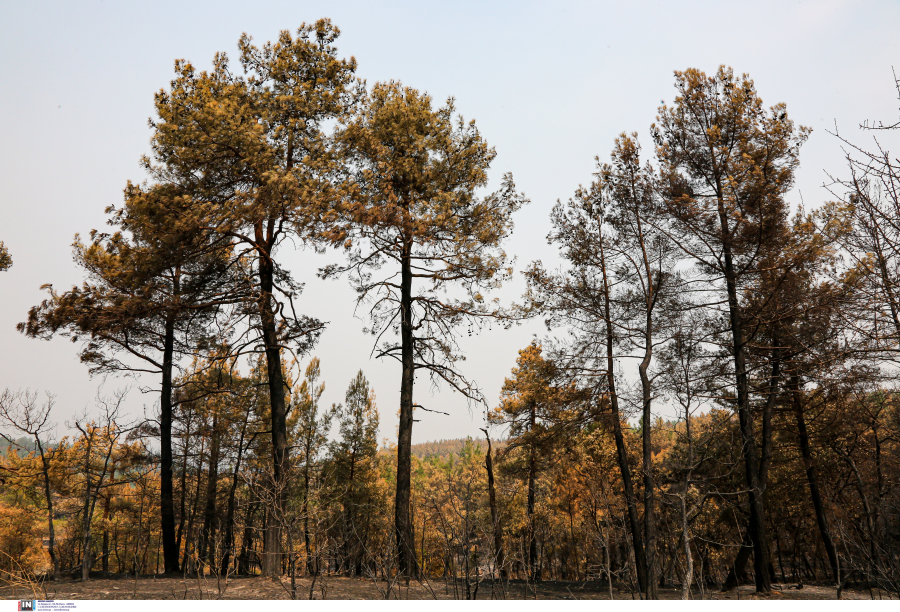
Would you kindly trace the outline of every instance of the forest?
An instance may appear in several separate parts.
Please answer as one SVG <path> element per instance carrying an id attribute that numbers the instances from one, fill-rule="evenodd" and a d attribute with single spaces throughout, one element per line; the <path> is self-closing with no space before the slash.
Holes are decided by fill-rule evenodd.
<path id="1" fill-rule="evenodd" d="M 793 122 L 784 103 L 766 107 L 751 78 L 722 65 L 713 75 L 692 68 L 674 72 L 673 103 L 660 105 L 646 141 L 623 131 L 579 190 L 558 200 L 546 225 L 561 263 L 525 262 L 518 271 L 502 245 L 514 230 L 513 215 L 528 202 L 508 173 L 489 191 L 488 171 L 497 153 L 450 99 L 438 107 L 428 94 L 396 81 L 368 84 L 358 76 L 356 59 L 340 57 L 337 27 L 325 18 L 260 46 L 242 35 L 236 63 L 219 52 L 208 71 L 178 59 L 171 83 L 154 95 L 151 152 L 140 161 L 149 180 L 125 185 L 121 205 L 107 207 L 108 226 L 76 238 L 73 255 L 85 281 L 64 291 L 44 284 L 45 299 L 22 315 L 19 332 L 34 339 L 68 338 L 91 374 L 154 381 L 154 415 L 139 419 L 124 409 L 125 392 L 113 392 L 60 428 L 53 394 L 10 388 L 0 391 L 0 582 L 22 586 L 122 575 L 276 579 L 290 599 L 325 597 L 327 581 L 346 576 L 371 583 L 380 597 L 397 597 L 411 583 L 456 599 L 536 597 L 544 582 L 593 583 L 603 597 L 702 599 L 749 584 L 757 595 L 816 583 L 880 598 L 900 596 L 900 397 L 896 393 L 900 347 L 900 158 L 834 134 L 846 166 L 830 170 L 832 200 L 804 208 L 788 201 L 809 129 Z M 400 397 L 377 397 L 363 370 L 347 382 L 343 401 L 326 407 L 316 343 L 329 326 L 302 312 L 304 287 L 284 263 L 284 254 L 300 248 L 341 253 L 341 262 L 318 269 L 318 277 L 351 284 L 377 359 L 396 360 Z M 505 329 L 533 319 L 545 322 L 548 335 L 522 347 L 498 398 L 486 397 L 465 369 L 459 339 L 491 325 Z M 431 409 L 415 400 L 425 381 L 485 409 L 488 422 L 478 438 L 412 444 L 416 416 Z M 379 441 L 379 409 L 400 414 L 396 438 Z M 512 302 L 497 298 L 499 290 L 524 275 L 528 290 Z M 899 121 L 864 125 L 880 142 L 900 130 Z M 0 245 L 0 274 L 17 256 Z"/>

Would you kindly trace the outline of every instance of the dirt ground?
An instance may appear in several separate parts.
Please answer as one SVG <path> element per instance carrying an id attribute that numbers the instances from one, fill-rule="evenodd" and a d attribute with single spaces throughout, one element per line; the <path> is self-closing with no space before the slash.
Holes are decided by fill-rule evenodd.
<path id="1" fill-rule="evenodd" d="M 211 599 L 258 600 L 291 599 L 290 578 L 285 578 L 280 582 L 260 577 L 231 577 L 226 581 L 218 581 L 213 577 L 193 577 L 125 576 L 96 578 L 86 581 L 67 578 L 44 583 L 34 591 L 26 585 L 7 585 L 0 587 L 0 596 L 4 599 L 114 600 L 127 599 L 157 600 L 172 599 Z M 436 581 L 423 583 L 411 582 L 409 586 L 365 579 L 325 576 L 313 581 L 309 578 L 296 579 L 297 599 L 332 599 L 336 600 L 397 599 L 416 599 L 420 600 L 466 598 L 464 586 L 460 583 L 456 592 L 452 584 Z M 477 599 L 610 599 L 609 590 L 605 583 L 548 581 L 538 584 L 536 592 L 521 582 L 511 581 L 506 594 L 500 591 L 499 584 L 492 587 L 490 581 L 482 581 L 477 592 Z M 702 595 L 707 599 L 754 599 L 791 600 L 834 599 L 837 591 L 832 587 L 806 584 L 799 590 L 796 585 L 775 585 L 772 594 L 766 597 L 757 596 L 751 584 L 730 592 L 708 591 Z M 888 593 L 877 591 L 844 589 L 842 599 L 891 599 Z M 681 599 L 680 589 L 660 589 L 661 599 Z M 634 599 L 630 590 L 613 587 L 613 599 Z M 700 599 L 700 592 L 695 592 L 694 597 Z"/>

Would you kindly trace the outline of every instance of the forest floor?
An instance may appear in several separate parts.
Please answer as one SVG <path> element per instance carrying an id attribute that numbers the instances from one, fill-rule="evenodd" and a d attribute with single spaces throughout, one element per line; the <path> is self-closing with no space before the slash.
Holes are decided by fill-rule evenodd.
<path id="1" fill-rule="evenodd" d="M 124 576 L 96 578 L 86 581 L 68 578 L 44 583 L 34 591 L 25 585 L 0 585 L 0 599 L 108 600 L 137 599 L 145 600 L 184 599 L 212 599 L 259 600 L 290 599 L 290 578 L 285 578 L 280 582 L 262 577 L 229 577 L 228 581 L 218 581 L 213 577 L 196 577 Z M 328 576 L 313 581 L 306 577 L 297 579 L 297 599 L 309 599 L 311 592 L 314 599 L 352 600 L 386 599 L 465 599 L 463 583 L 456 584 L 460 592 L 455 592 L 452 583 L 446 584 L 442 581 L 426 583 L 411 582 L 409 586 L 364 579 Z M 610 599 L 609 590 L 605 583 L 557 581 L 543 581 L 537 585 L 536 593 L 522 582 L 510 581 L 505 599 Z M 808 584 L 799 589 L 794 585 L 773 585 L 773 592 L 767 596 L 756 596 L 753 585 L 745 585 L 729 592 L 707 591 L 704 598 L 721 600 L 750 599 L 793 600 L 836 599 L 835 587 Z M 889 593 L 867 590 L 845 589 L 842 594 L 843 599 L 891 599 Z M 477 599 L 502 599 L 503 595 L 496 586 L 492 592 L 490 581 L 482 581 L 477 592 Z M 681 599 L 681 590 L 676 588 L 661 588 L 660 599 Z M 636 599 L 628 589 L 613 587 L 613 599 Z M 700 599 L 700 593 L 695 591 L 694 598 Z"/>

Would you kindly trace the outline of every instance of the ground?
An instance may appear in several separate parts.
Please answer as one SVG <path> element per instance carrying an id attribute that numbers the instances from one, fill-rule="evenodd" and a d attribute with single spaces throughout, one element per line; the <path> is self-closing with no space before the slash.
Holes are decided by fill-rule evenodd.
<path id="1" fill-rule="evenodd" d="M 231 577 L 226 581 L 208 577 L 123 576 L 96 578 L 86 581 L 67 578 L 38 585 L 7 585 L 0 587 L 0 597 L 7 599 L 50 599 L 69 600 L 92 599 L 143 599 L 152 600 L 175 599 L 234 599 L 266 600 L 291 598 L 290 578 L 285 578 L 280 582 L 260 577 Z M 452 582 L 445 584 L 443 580 L 425 583 L 411 582 L 409 586 L 363 579 L 327 576 L 313 581 L 308 578 L 297 579 L 296 590 L 298 599 L 338 599 L 439 599 L 451 599 L 456 597 Z M 511 580 L 506 599 L 607 599 L 611 596 L 605 583 L 545 581 L 537 586 L 536 595 L 529 585 Z M 774 585 L 774 591 L 765 599 L 835 599 L 835 588 L 821 585 L 805 585 L 799 589 L 794 585 Z M 704 596 L 709 599 L 763 599 L 755 594 L 751 584 L 730 592 L 707 591 Z M 847 599 L 889 599 L 889 595 L 883 591 L 855 590 L 845 589 L 841 597 Z M 477 599 L 504 598 L 497 585 L 492 589 L 490 581 L 484 581 L 478 586 Z M 681 599 L 680 589 L 665 588 L 660 590 L 661 599 Z M 620 589 L 613 587 L 614 599 L 632 599 L 632 593 L 626 588 Z M 458 582 L 459 598 L 465 598 L 464 584 Z"/>

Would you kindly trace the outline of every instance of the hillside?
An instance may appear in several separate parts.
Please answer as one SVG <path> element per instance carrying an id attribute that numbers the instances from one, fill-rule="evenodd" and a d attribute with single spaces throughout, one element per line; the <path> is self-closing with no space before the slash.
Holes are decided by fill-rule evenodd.
<path id="1" fill-rule="evenodd" d="M 452 453 L 458 455 L 467 442 L 470 441 L 484 452 L 487 448 L 487 443 L 485 439 L 475 438 L 458 438 L 435 441 L 431 441 L 412 445 L 412 455 L 420 459 L 431 457 L 439 457 L 443 458 L 448 456 Z M 492 445 L 496 448 L 502 442 L 492 441 Z"/>
<path id="2" fill-rule="evenodd" d="M 29 451 L 35 450 L 36 447 L 32 438 L 28 437 L 22 437 L 15 439 L 15 443 L 22 449 Z M 9 441 L 4 438 L 0 437 L 0 454 L 6 454 L 11 445 Z M 44 448 L 47 448 L 45 444 Z"/>

